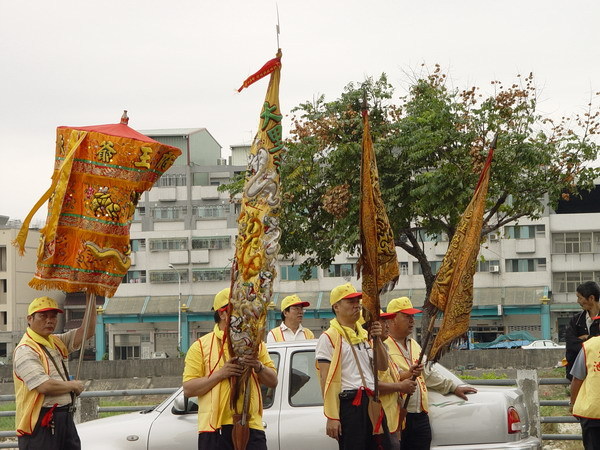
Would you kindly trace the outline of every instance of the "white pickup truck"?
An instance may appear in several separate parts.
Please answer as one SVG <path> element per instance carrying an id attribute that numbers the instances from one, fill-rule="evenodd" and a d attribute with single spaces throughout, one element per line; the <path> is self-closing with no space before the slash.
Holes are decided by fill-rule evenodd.
<path id="1" fill-rule="evenodd" d="M 268 344 L 269 352 L 278 370 L 278 387 L 265 393 L 263 397 L 264 409 L 263 419 L 269 450 L 337 450 L 337 442 L 326 436 L 321 393 L 314 362 L 316 340 Z M 537 450 L 541 448 L 540 439 L 527 435 L 528 417 L 520 390 L 514 388 L 479 386 L 477 394 L 470 394 L 467 402 L 453 395 L 443 396 L 434 392 L 429 395 L 431 421 L 433 432 L 432 448 L 439 450 L 479 450 L 486 449 Z M 173 448 L 180 450 L 197 448 L 197 403 L 195 397 L 185 402 L 180 389 L 165 401 L 149 411 L 127 414 L 86 422 L 77 426 L 84 450 L 106 449 L 134 449 L 159 450 Z M 441 366 L 440 370 L 460 384 L 461 380 Z"/>

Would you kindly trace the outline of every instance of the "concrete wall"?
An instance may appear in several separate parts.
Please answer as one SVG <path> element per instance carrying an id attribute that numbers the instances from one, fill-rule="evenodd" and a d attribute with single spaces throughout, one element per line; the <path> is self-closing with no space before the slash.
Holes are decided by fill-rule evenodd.
<path id="1" fill-rule="evenodd" d="M 443 357 L 440 362 L 449 369 L 455 369 L 460 366 L 467 368 L 488 369 L 502 369 L 517 368 L 522 369 L 553 368 L 564 356 L 564 350 L 560 349 L 531 350 L 513 349 L 489 349 L 487 350 L 465 350 L 453 351 Z M 107 361 L 83 361 L 81 379 L 86 380 L 92 379 L 97 380 L 106 379 L 158 377 L 182 377 L 184 362 L 184 358 L 168 358 L 164 359 Z M 6 366 L 0 366 L 0 377 L 3 382 L 12 382 L 12 366 Z M 77 361 L 70 361 L 69 370 L 71 375 L 75 375 L 77 367 Z"/>
<path id="2" fill-rule="evenodd" d="M 525 369 L 548 368 L 556 367 L 564 357 L 565 349 L 548 349 L 534 350 L 512 349 L 486 349 L 484 350 L 463 350 L 453 351 L 443 356 L 440 362 L 449 369 L 454 369 L 460 365 L 468 369 L 471 365 L 475 368 L 490 369 L 501 369 L 514 368 Z"/>

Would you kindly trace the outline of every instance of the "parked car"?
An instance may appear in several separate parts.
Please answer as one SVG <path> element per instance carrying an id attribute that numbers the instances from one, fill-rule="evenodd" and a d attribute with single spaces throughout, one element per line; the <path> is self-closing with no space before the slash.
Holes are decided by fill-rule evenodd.
<path id="1" fill-rule="evenodd" d="M 263 418 L 269 450 L 337 450 L 337 442 L 325 435 L 325 419 L 322 408 L 322 397 L 314 360 L 316 340 L 307 341 L 274 343 L 268 345 L 270 355 L 278 369 L 278 386 L 263 393 L 264 414 Z M 452 394 L 444 396 L 434 392 L 429 394 L 430 415 L 433 432 L 432 448 L 439 450 L 459 450 L 505 449 L 536 450 L 541 448 L 540 439 L 528 435 L 528 414 L 523 401 L 523 393 L 519 389 L 506 387 L 480 386 L 477 394 L 470 394 L 467 402 Z M 142 449 L 155 450 L 168 448 L 197 449 L 197 398 L 184 399 L 181 389 L 164 401 L 150 410 L 100 419 L 77 425 L 83 448 L 87 450 L 103 449 Z M 461 380 L 442 366 L 438 368 L 458 384 L 464 384 Z"/>
<path id="2" fill-rule="evenodd" d="M 527 345 L 522 346 L 521 348 L 526 349 L 565 349 L 565 345 L 558 344 L 550 340 L 536 340 Z"/>

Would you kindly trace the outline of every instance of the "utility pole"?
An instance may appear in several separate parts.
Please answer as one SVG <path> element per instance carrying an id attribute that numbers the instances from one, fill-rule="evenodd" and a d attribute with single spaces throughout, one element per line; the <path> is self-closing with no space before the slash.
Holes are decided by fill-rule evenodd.
<path id="1" fill-rule="evenodd" d="M 173 264 L 169 264 L 169 268 L 175 271 L 178 277 L 178 329 L 177 344 L 178 358 L 181 353 L 181 275 L 178 270 L 174 268 Z"/>

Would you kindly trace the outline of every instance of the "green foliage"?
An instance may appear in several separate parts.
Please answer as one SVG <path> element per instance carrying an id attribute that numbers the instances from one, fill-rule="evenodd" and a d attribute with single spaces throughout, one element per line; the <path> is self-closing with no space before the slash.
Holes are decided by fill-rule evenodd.
<path id="1" fill-rule="evenodd" d="M 470 200 L 482 168 L 493 133 L 500 133 L 493 165 L 484 230 L 485 234 L 521 217 L 539 217 L 547 203 L 539 199 L 548 198 L 553 205 L 564 191 L 576 192 L 575 180 L 580 187 L 590 187 L 598 171 L 584 166 L 596 157 L 599 149 L 593 139 L 598 131 L 598 113 L 591 111 L 569 127 L 567 119 L 560 124 L 553 124 L 536 112 L 536 93 L 531 74 L 506 89 L 500 82 L 493 81 L 494 93 L 484 98 L 477 86 L 463 91 L 448 88 L 445 75 L 437 65 L 433 73 L 414 79 L 406 96 L 394 101 L 394 91 L 384 74 L 377 80 L 369 79 L 359 85 L 350 83 L 338 99 L 327 103 L 322 96 L 314 102 L 301 104 L 296 109 L 282 175 L 286 199 L 283 216 L 285 234 L 282 239 L 282 252 L 307 256 L 309 265 L 327 266 L 341 250 L 353 251 L 358 243 L 358 224 L 360 161 L 362 129 L 360 108 L 364 90 L 369 98 L 372 135 L 376 150 L 382 193 L 395 234 L 396 244 L 421 261 L 428 288 L 433 280 L 417 231 L 422 230 L 430 235 L 445 233 L 451 239 L 463 211 Z M 327 199 L 327 192 L 345 184 L 349 192 L 346 205 L 334 204 L 347 200 L 343 195 Z"/>
<path id="2" fill-rule="evenodd" d="M 14 431 L 16 427 L 15 422 L 15 416 L 9 417 L 0 417 L 0 431 Z M 15 402 L 2 402 L 0 405 L 0 411 L 15 411 L 16 406 Z"/>
<path id="3" fill-rule="evenodd" d="M 365 93 L 368 99 L 372 137 L 376 153 L 383 199 L 394 231 L 396 244 L 419 260 L 429 293 L 434 278 L 420 239 L 421 234 L 453 236 L 460 217 L 471 198 L 486 158 L 490 142 L 495 132 L 499 137 L 493 163 L 483 233 L 486 234 L 522 217 L 538 218 L 547 206 L 593 186 L 593 180 L 600 172 L 587 166 L 598 156 L 597 134 L 600 130 L 598 111 L 590 104 L 587 113 L 555 122 L 537 112 L 537 94 L 531 73 L 507 87 L 498 81 L 491 81 L 492 93 L 484 95 L 478 87 L 461 90 L 448 87 L 447 77 L 437 64 L 432 72 L 414 76 L 405 96 L 397 97 L 385 74 L 377 78 L 347 85 L 337 100 L 328 101 L 322 96 L 294 107 L 290 133 L 281 170 L 284 201 L 281 216 L 282 237 L 281 246 L 284 256 L 297 255 L 306 260 L 301 266 L 308 277 L 310 266 L 326 267 L 343 251 L 354 253 L 359 243 L 358 215 L 360 196 L 360 167 L 362 132 L 361 107 Z M 224 188 L 240 193 L 241 178 Z"/>
<path id="4" fill-rule="evenodd" d="M 484 379 L 488 380 L 507 379 L 508 377 L 506 373 L 486 372 L 485 372 L 478 376 L 468 375 L 459 375 L 461 379 L 466 380 Z"/>

